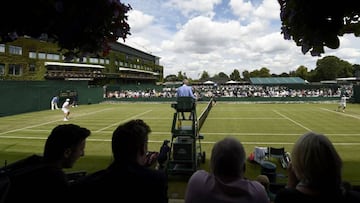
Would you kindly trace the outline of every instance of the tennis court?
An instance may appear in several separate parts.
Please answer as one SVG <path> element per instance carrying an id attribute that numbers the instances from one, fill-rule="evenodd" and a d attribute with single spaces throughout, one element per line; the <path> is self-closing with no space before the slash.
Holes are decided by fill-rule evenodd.
<path id="1" fill-rule="evenodd" d="M 294 142 L 299 136 L 308 131 L 313 131 L 327 135 L 334 144 L 344 161 L 343 175 L 344 179 L 356 185 L 360 185 L 360 104 L 348 104 L 345 113 L 335 111 L 338 103 L 287 103 L 277 104 L 233 103 L 217 102 L 210 112 L 200 131 L 204 138 L 201 143 L 203 149 L 206 153 L 206 163 L 200 167 L 207 170 L 211 149 L 216 141 L 226 136 L 233 136 L 237 138 L 244 144 L 247 154 L 251 153 L 255 146 L 270 146 L 277 147 L 284 146 L 286 151 L 291 151 Z M 81 105 L 75 108 L 71 108 L 70 121 L 64 122 L 61 110 L 48 110 L 5 117 L 0 117 L 0 159 L 4 164 L 34 153 L 42 153 L 44 143 L 52 128 L 62 123 L 73 123 L 90 129 L 92 133 L 88 140 L 84 157 L 75 164 L 73 171 L 83 170 L 90 172 L 106 167 L 111 160 L 110 144 L 112 132 L 119 124 L 132 119 L 142 119 L 150 125 L 152 129 L 149 146 L 149 151 L 158 151 L 163 140 L 171 138 L 171 127 L 174 110 L 169 103 L 137 103 L 109 103 L 86 105 Z M 174 194 L 174 198 L 183 196 L 184 183 L 169 187 L 169 193 Z M 258 174 L 257 168 L 248 164 L 246 173 L 247 177 L 251 178 Z M 205 109 L 208 103 L 197 103 L 197 116 Z"/>

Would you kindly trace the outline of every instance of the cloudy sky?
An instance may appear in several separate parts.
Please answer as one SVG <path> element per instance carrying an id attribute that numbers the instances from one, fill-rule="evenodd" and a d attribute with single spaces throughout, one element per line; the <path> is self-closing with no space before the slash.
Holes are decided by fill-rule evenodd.
<path id="1" fill-rule="evenodd" d="M 304 56 L 301 51 L 301 47 L 297 47 L 293 41 L 284 40 L 280 32 L 281 24 L 279 16 L 280 8 L 277 0 L 120 0 L 126 4 L 130 4 L 132 9 L 129 13 L 129 23 L 131 27 L 131 35 L 124 41 L 128 45 L 160 57 L 160 64 L 164 66 L 164 76 L 176 74 L 181 71 L 193 79 L 198 79 L 205 70 L 212 76 L 222 71 L 228 75 L 237 68 L 241 73 L 245 70 L 251 71 L 265 67 L 270 69 L 270 73 L 279 74 L 295 70 L 301 65 L 306 66 L 309 71 L 315 68 L 317 60 L 327 55 L 334 55 L 351 63 L 360 64 L 360 39 L 349 35 L 340 38 L 340 48 L 335 50 L 325 49 L 326 54 L 319 57 L 313 57 L 308 53 Z"/>

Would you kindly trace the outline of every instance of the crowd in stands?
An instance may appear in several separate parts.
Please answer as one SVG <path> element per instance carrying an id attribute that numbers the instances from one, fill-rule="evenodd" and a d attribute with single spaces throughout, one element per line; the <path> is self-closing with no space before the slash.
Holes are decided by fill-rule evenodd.
<path id="1" fill-rule="evenodd" d="M 208 98 L 217 97 L 339 97 L 345 91 L 347 96 L 350 97 L 353 93 L 351 85 L 346 85 L 339 87 L 320 87 L 316 88 L 315 86 L 309 89 L 301 89 L 297 88 L 297 89 L 286 86 L 278 85 L 274 86 L 258 85 L 215 85 L 217 86 L 209 85 L 192 85 L 193 90 L 195 95 L 199 98 L 208 97 Z M 149 98 L 153 97 L 172 98 L 176 97 L 177 87 L 165 87 L 160 90 L 153 89 L 139 90 L 129 90 L 107 91 L 105 97 L 108 98 Z"/>
<path id="2" fill-rule="evenodd" d="M 16 202 L 87 202 L 112 202 L 118 199 L 120 201 L 165 203 L 169 201 L 168 194 L 168 178 L 165 170 L 158 170 L 154 167 L 149 167 L 148 152 L 148 141 L 151 127 L 142 120 L 134 119 L 121 124 L 113 131 L 111 147 L 113 156 L 112 162 L 105 168 L 72 181 L 68 181 L 63 169 L 71 168 L 80 157 L 85 155 L 86 138 L 92 133 L 87 129 L 73 124 L 60 125 L 54 128 L 47 139 L 44 149 L 44 153 L 28 164 L 22 160 L 22 172 L 10 178 L 11 182 L 7 195 L 3 194 L 5 190 L 0 190 L 3 203 Z M 288 167 L 288 185 L 274 194 L 269 193 L 266 176 L 251 180 L 245 177 L 246 154 L 242 143 L 234 137 L 228 136 L 219 141 L 213 146 L 210 160 L 210 171 L 198 170 L 193 173 L 188 181 L 185 194 L 185 203 L 193 203 L 244 202 L 248 203 L 321 202 L 334 202 L 351 203 L 360 202 L 360 192 L 353 191 L 350 184 L 342 180 L 342 159 L 327 136 L 313 132 L 308 132 L 299 137 L 295 144 L 291 153 L 291 161 Z"/>

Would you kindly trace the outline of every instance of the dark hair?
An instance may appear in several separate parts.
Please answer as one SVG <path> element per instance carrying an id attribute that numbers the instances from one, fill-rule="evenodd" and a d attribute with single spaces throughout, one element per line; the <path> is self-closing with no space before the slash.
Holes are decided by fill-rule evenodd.
<path id="1" fill-rule="evenodd" d="M 245 151 L 242 144 L 236 139 L 232 137 L 227 137 L 220 141 L 215 144 L 212 150 L 210 166 L 213 174 L 218 177 L 223 178 L 238 178 L 243 176 L 245 164 L 246 156 Z"/>
<path id="2" fill-rule="evenodd" d="M 112 150 L 115 161 L 128 161 L 132 162 L 136 160 L 137 154 L 139 151 L 143 149 L 145 144 L 147 144 L 148 139 L 148 135 L 151 131 L 151 128 L 142 120 L 136 119 L 138 120 L 132 120 L 125 123 L 121 125 L 119 125 L 113 133 L 112 140 Z"/>
<path id="3" fill-rule="evenodd" d="M 54 128 L 48 137 L 45 144 L 43 156 L 45 161 L 53 161 L 58 160 L 63 158 L 64 153 L 66 149 L 75 147 L 81 143 L 84 140 L 91 134 L 90 130 L 87 129 L 74 124 L 62 124 L 64 125 L 59 125 Z"/>

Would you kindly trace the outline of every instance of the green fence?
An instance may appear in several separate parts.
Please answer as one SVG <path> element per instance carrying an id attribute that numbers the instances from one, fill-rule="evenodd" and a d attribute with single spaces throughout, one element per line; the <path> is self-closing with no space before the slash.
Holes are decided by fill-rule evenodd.
<path id="1" fill-rule="evenodd" d="M 360 85 L 355 85 L 357 86 L 353 86 L 353 95 L 354 103 L 360 103 Z"/>
<path id="2" fill-rule="evenodd" d="M 53 96 L 58 95 L 58 96 L 63 95 L 60 99 L 59 106 L 61 106 L 62 102 L 66 99 L 65 92 L 76 92 L 79 106 L 81 104 L 87 104 L 98 103 L 103 100 L 103 87 L 88 87 L 87 81 L 0 81 L 0 93 L 1 97 L 0 102 L 0 116 L 5 116 L 28 112 L 50 109 L 50 102 Z"/>
<path id="3" fill-rule="evenodd" d="M 28 112 L 50 109 L 50 102 L 52 97 L 56 95 L 60 96 L 60 106 L 67 97 L 71 97 L 76 93 L 79 105 L 100 103 L 105 100 L 103 98 L 104 91 L 103 87 L 89 87 L 87 81 L 0 81 L 0 117 L 5 116 Z M 218 101 L 243 102 L 313 102 L 334 101 L 338 101 L 340 98 L 322 97 L 283 97 L 275 98 L 253 97 L 240 98 L 230 97 L 215 98 Z M 127 98 L 117 99 L 109 98 L 104 101 L 113 102 L 123 101 L 132 102 L 174 102 L 176 98 Z M 353 88 L 353 97 L 351 102 L 360 103 L 360 86 L 356 84 Z M 205 103 L 210 100 L 210 98 L 202 98 Z M 139 88 L 144 89 L 141 85 Z"/>

